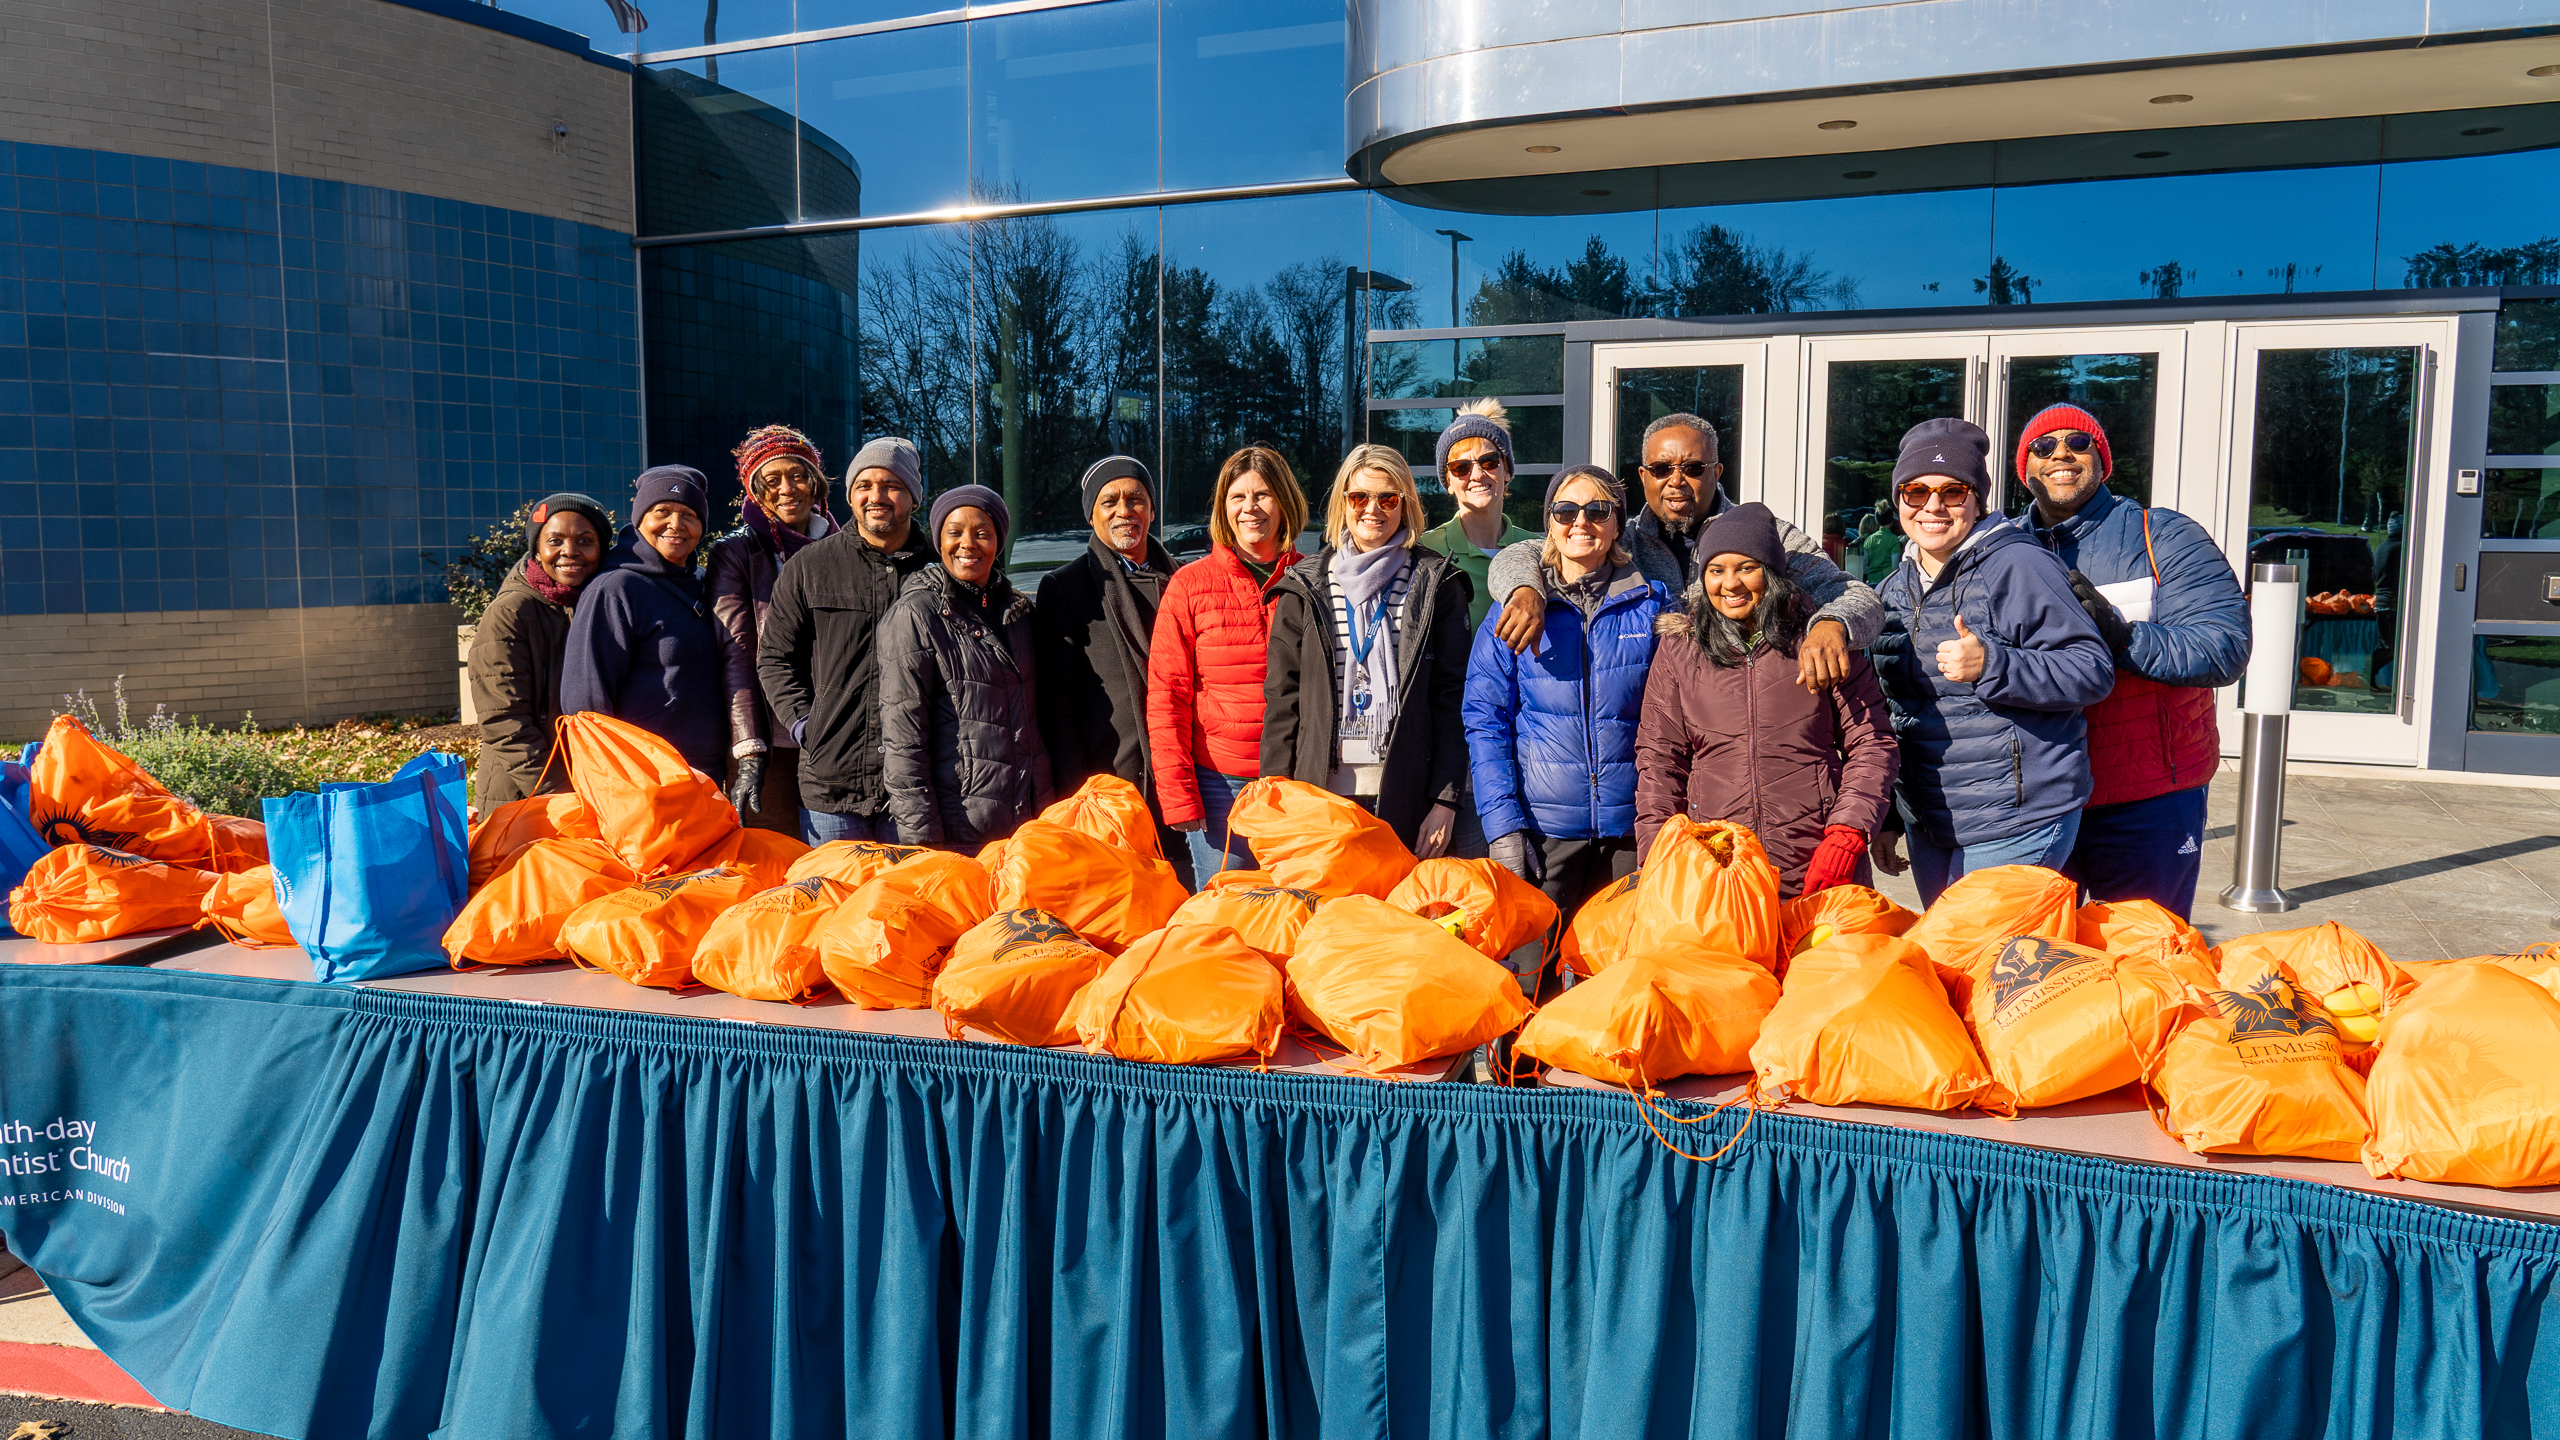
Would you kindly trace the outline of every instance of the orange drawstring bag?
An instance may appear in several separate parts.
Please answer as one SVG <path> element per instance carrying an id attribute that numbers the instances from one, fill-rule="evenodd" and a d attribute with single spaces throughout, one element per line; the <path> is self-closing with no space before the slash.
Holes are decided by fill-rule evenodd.
<path id="1" fill-rule="evenodd" d="M 856 889 L 898 863 L 928 852 L 923 848 L 868 841 L 838 840 L 821 845 L 796 858 L 785 872 L 785 883 L 815 876 L 828 878 Z"/>
<path id="2" fill-rule="evenodd" d="M 1840 936 L 1871 934 L 1901 936 L 1918 920 L 1919 916 L 1876 890 L 1852 884 L 1841 884 L 1780 904 L 1780 924 L 1783 953 L 1789 957 Z"/>
<path id="3" fill-rule="evenodd" d="M 1768 968 L 1729 954 L 1656 951 L 1628 955 L 1542 1007 L 1525 1025 L 1517 1043 L 1517 1051 L 1545 1064 L 1604 1082 L 1656 1093 L 1660 1083 L 1683 1075 L 1731 1073 L 1749 1068 L 1751 1049 L 1781 991 Z"/>
<path id="4" fill-rule="evenodd" d="M 584 799 L 573 791 L 531 796 L 498 807 L 485 816 L 470 833 L 468 885 L 475 891 L 495 878 L 535 843 L 549 839 L 601 841 L 602 836 Z"/>
<path id="5" fill-rule="evenodd" d="M 442 938 L 442 946 L 454 966 L 467 962 L 500 965 L 532 964 L 567 958 L 561 935 L 568 920 L 586 903 L 634 887 L 639 879 L 601 840 L 552 838 L 534 842 L 468 899 Z"/>
<path id="6" fill-rule="evenodd" d="M 1735 955 L 1775 972 L 1781 960 L 1780 877 L 1755 834 L 1746 827 L 1727 821 L 1697 822 L 1681 814 L 1665 821 L 1643 863 L 1646 881 L 1640 889 L 1625 944 L 1629 954 L 1663 950 L 1679 953 L 1714 952 Z"/>
<path id="7" fill-rule="evenodd" d="M 2399 969 L 2410 976 L 2413 982 L 2421 982 L 2441 967 L 2462 964 L 2490 965 L 2507 970 L 2529 980 L 2560 998 L 2560 955 L 2546 944 L 2518 953 L 2475 956 L 2436 962 L 2396 962 Z"/>
<path id="8" fill-rule="evenodd" d="M 1929 953 L 1958 1008 L 1963 1009 L 1974 972 L 1989 961 L 1985 951 L 2019 935 L 2071 940 L 2078 933 L 2078 884 L 2043 866 L 2003 865 L 1973 871 L 1953 882 L 1903 935 Z"/>
<path id="9" fill-rule="evenodd" d="M 60 846 L 39 857 L 9 897 L 10 924 L 21 936 L 47 944 L 90 943 L 161 928 L 192 928 L 203 913 L 205 898 L 219 878 L 212 872 L 149 860 L 141 856 L 92 844 Z"/>
<path id="10" fill-rule="evenodd" d="M 1286 1020 L 1281 973 L 1231 928 L 1213 925 L 1168 927 L 1138 939 L 1086 986 L 1073 1012 L 1073 1028 L 1085 1051 L 1150 1063 L 1187 1064 L 1250 1058 L 1266 1062 L 1277 1048 Z"/>
<path id="11" fill-rule="evenodd" d="M 2246 983 L 2267 968 L 2275 969 L 2326 1010 L 2343 1038 L 2355 1045 L 2375 1040 L 2382 1018 L 2417 982 L 2369 941 L 2345 925 L 2333 921 L 2314 926 L 2234 937 L 2211 952 L 2212 963 L 2225 988 Z"/>
<path id="12" fill-rule="evenodd" d="M 2505 1188 L 2560 1184 L 2560 1065 L 2560 1000 L 2504 966 L 2460 963 L 2439 966 L 2398 999 L 2381 1030 L 2365 1093 L 2373 1128 L 2360 1157 L 2371 1175 Z"/>
<path id="13" fill-rule="evenodd" d="M 1638 870 L 1613 883 L 1585 902 L 1567 923 L 1559 950 L 1562 966 L 1587 979 L 1624 955 L 1628 930 L 1634 918 L 1636 899 L 1643 872 Z"/>
<path id="14" fill-rule="evenodd" d="M 214 842 L 203 811 L 174 795 L 120 751 L 93 736 L 78 719 L 58 714 L 49 725 L 37 758 L 28 768 L 30 822 L 46 842 L 57 847 L 91 844 L 164 863 L 203 867 L 213 856 Z"/>
<path id="15" fill-rule="evenodd" d="M 236 874 L 270 865 L 265 827 L 261 821 L 207 812 L 205 816 L 210 836 L 210 856 L 205 867 L 224 874 Z"/>
<path id="16" fill-rule="evenodd" d="M 1328 901 L 1301 930 L 1296 951 L 1286 963 L 1289 1001 L 1297 1016 L 1346 1051 L 1346 1060 L 1358 1067 L 1380 1072 L 1467 1050 L 1516 1028 L 1532 1011 L 1513 973 L 1429 920 L 1370 896 L 1348 896 Z"/>
<path id="17" fill-rule="evenodd" d="M 810 853 L 811 847 L 794 837 L 758 828 L 740 827 L 679 867 L 685 871 L 723 867 L 743 870 L 757 878 L 760 888 L 770 889 L 792 882 L 791 870 L 796 863 Z"/>
<path id="18" fill-rule="evenodd" d="M 865 1009 L 919 1009 L 928 1006 L 930 986 L 959 937 L 995 912 L 992 878 L 975 860 L 946 852 L 929 851 L 887 869 L 851 893 L 820 931 L 818 941 L 824 973 L 848 999 Z"/>
<path id="19" fill-rule="evenodd" d="M 1349 798 L 1297 780 L 1265 776 L 1241 787 L 1231 813 L 1231 829 L 1248 839 L 1259 866 L 1271 872 L 1276 885 L 1311 890 L 1328 897 L 1361 894 L 1383 899 L 1417 862 L 1390 826 Z"/>
<path id="20" fill-rule="evenodd" d="M 697 945 L 692 962 L 694 977 L 701 983 L 739 997 L 754 1000 L 793 1003 L 818 995 L 827 980 L 815 938 L 853 888 L 823 877 L 812 877 L 761 891 L 719 914 Z"/>
<path id="21" fill-rule="evenodd" d="M 1210 887 L 1187 899 L 1167 921 L 1167 926 L 1224 925 L 1236 930 L 1246 943 L 1279 964 L 1296 951 L 1299 935 L 1324 899 L 1314 891 L 1276 886 L 1266 871 L 1228 871 L 1217 876 Z"/>
<path id="22" fill-rule="evenodd" d="M 295 944 L 274 895 L 272 867 L 261 866 L 220 875 L 201 901 L 201 916 L 195 928 L 211 925 L 234 943 L 255 947 L 288 946 Z"/>
<path id="23" fill-rule="evenodd" d="M 646 879 L 667 873 L 688 857 L 699 855 L 740 827 L 736 814 L 715 780 L 692 769 L 671 744 L 638 726 L 595 711 L 563 716 L 557 723 L 558 743 L 567 750 L 574 791 L 585 800 L 601 837 L 627 865 Z"/>
<path id="24" fill-rule="evenodd" d="M 643 986 L 678 989 L 690 983 L 692 957 L 697 946 L 721 912 L 759 892 L 755 878 L 741 871 L 715 869 L 659 877 L 591 899 L 570 913 L 559 929 L 558 942 L 572 960 Z"/>
<path id="25" fill-rule="evenodd" d="M 1485 956 L 1499 962 L 1521 947 L 1549 935 L 1559 917 L 1558 907 L 1543 891 L 1514 875 L 1509 869 L 1490 859 L 1436 858 L 1419 862 L 1385 899 L 1388 904 L 1439 924 Z"/>
<path id="26" fill-rule="evenodd" d="M 1125 851 L 1159 861 L 1166 860 L 1155 818 L 1137 786 L 1115 775 L 1098 774 L 1087 779 L 1075 793 L 1050 805 L 1035 819 L 1073 830 Z"/>
<path id="27" fill-rule="evenodd" d="M 2078 909 L 2073 939 L 2084 946 L 2121 954 L 2141 955 L 2159 961 L 2184 983 L 2205 991 L 2218 984 L 2216 966 L 2204 937 L 2192 926 L 2152 900 L 2136 899 L 2116 902 L 2091 902 Z"/>
<path id="28" fill-rule="evenodd" d="M 1170 864 L 1058 824 L 1035 820 L 1021 824 L 994 859 L 980 858 L 992 879 L 995 910 L 1040 909 L 1065 922 L 1084 940 L 1114 955 L 1141 936 L 1161 929 L 1189 895 Z"/>
<path id="29" fill-rule="evenodd" d="M 2164 968 L 2148 958 L 2117 955 L 2061 940 L 2027 934 L 2009 939 L 1987 953 L 1987 963 L 1972 985 L 1966 1016 L 1993 1078 L 2022 1108 L 2056 1105 L 2109 1091 L 2148 1077 L 2171 1028 L 2181 1017 L 2184 987 Z"/>
<path id="30" fill-rule="evenodd" d="M 2270 966 L 2242 987 L 2192 991 L 2186 1019 L 2171 1034 L 2150 1082 L 2167 1112 L 2163 1128 L 2190 1152 L 2301 1157 L 2356 1162 L 2370 1132 L 2363 1079 L 2343 1060 L 2338 1036 L 2325 1012 Z"/>
<path id="31" fill-rule="evenodd" d="M 1769 1098 L 1833 1106 L 1863 1102 L 1945 1112 L 1972 1106 L 2007 1114 L 2010 1103 L 1976 1050 L 1925 951 L 1898 936 L 1841 936 L 1842 950 L 1817 948 L 1791 971 L 1749 1054 L 1759 1087 Z"/>
<path id="32" fill-rule="evenodd" d="M 1078 938 L 1061 920 L 1037 909 L 1014 909 L 997 912 L 961 936 L 931 987 L 931 1006 L 943 1016 L 949 1038 L 961 1039 L 964 1028 L 972 1028 L 1012 1044 L 1040 1047 L 1068 1046 L 1078 1042 L 1073 1017 L 1079 995 L 1111 964 L 1112 956 Z"/>

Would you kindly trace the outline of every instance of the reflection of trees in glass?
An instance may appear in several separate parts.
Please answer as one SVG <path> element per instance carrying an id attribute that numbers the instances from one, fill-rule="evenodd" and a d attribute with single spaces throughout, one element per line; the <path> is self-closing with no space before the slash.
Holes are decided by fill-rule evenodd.
<path id="1" fill-rule="evenodd" d="M 2414 349 L 2331 349 L 2264 351 L 2260 357 L 2252 468 L 2253 523 L 2306 525 L 2382 536 L 2390 519 L 2405 509 L 2416 364 Z"/>
<path id="2" fill-rule="evenodd" d="M 2196 278 L 2194 271 L 2173 260 L 2152 269 L 2139 272 L 2136 280 L 2150 291 L 2151 298 L 2164 299 L 2179 298 L 2187 281 Z"/>
<path id="3" fill-rule="evenodd" d="M 1975 293 L 1988 295 L 1988 303 L 1997 306 L 2032 303 L 2034 289 L 2040 282 L 2016 269 L 2003 257 L 1994 255 L 1987 277 L 1977 277 L 1972 284 Z"/>
<path id="4" fill-rule="evenodd" d="M 1887 495 L 1903 432 L 1924 419 L 1963 414 L 1965 362 L 1954 360 L 1839 361 L 1830 365 L 1826 405 L 1825 518 L 1872 505 Z"/>
<path id="5" fill-rule="evenodd" d="M 2476 244 L 2441 243 L 2404 258 L 2407 288 L 2450 288 L 2509 285 L 2546 285 L 2560 283 L 2560 237 L 2547 236 L 2520 246 L 2497 248 Z"/>
<path id="6" fill-rule="evenodd" d="M 1340 455 L 1343 263 L 1329 256 L 1294 263 L 1259 285 L 1227 285 L 1199 268 L 1165 264 L 1148 237 L 1131 230 L 1090 248 L 1054 219 L 1036 216 L 957 229 L 871 272 L 862 311 L 864 434 L 906 434 L 918 444 L 935 490 L 970 478 L 1003 488 L 1021 534 L 1083 527 L 1077 479 L 1092 460 L 1110 452 L 1135 454 L 1159 469 L 1166 516 L 1197 519 L 1219 462 L 1238 445 L 1261 442 L 1282 449 L 1313 489 L 1328 481 Z"/>
<path id="7" fill-rule="evenodd" d="M 2107 432 L 2113 464 L 2107 488 L 2140 504 L 2150 504 L 2154 461 L 2159 357 L 2155 352 L 2016 357 L 2007 362 L 2006 434 L 1996 441 L 1991 462 L 2001 471 L 2014 464 L 2017 444 L 2027 422 L 2049 405 L 2068 403 L 2089 412 Z M 2021 514 L 2034 498 L 2020 475 L 2013 475 L 2005 498 L 2009 514 Z"/>
<path id="8" fill-rule="evenodd" d="M 1719 224 L 1697 225 L 1667 247 L 1657 268 L 1643 275 L 1600 236 L 1589 236 L 1581 255 L 1559 267 L 1540 265 L 1524 250 L 1513 250 L 1487 275 L 1465 307 L 1469 325 L 1542 324 L 1585 319 L 1785 313 L 1830 308 L 1854 308 L 1859 302 L 1858 281 L 1819 268 L 1810 253 L 1792 253 L 1780 246 L 1754 244 L 1740 232 Z"/>

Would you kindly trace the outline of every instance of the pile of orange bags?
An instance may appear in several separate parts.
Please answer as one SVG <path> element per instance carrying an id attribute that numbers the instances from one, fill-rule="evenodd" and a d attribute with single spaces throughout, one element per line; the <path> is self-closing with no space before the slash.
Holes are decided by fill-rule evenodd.
<path id="1" fill-rule="evenodd" d="M 1035 909 L 1014 909 L 997 912 L 962 935 L 931 985 L 931 1001 L 953 1039 L 970 1027 L 1012 1044 L 1049 1047 L 1076 1044 L 1075 1011 L 1083 991 L 1112 963 L 1112 957 L 1081 939 L 1062 920 Z"/>
<path id="2" fill-rule="evenodd" d="M 1387 824 L 1349 798 L 1297 780 L 1265 776 L 1241 788 L 1231 812 L 1231 829 L 1247 838 L 1258 863 L 1279 886 L 1311 890 L 1328 897 L 1356 895 L 1384 898 L 1415 867 L 1416 859 Z"/>
<path id="3" fill-rule="evenodd" d="M 1081 993 L 1073 1014 L 1073 1027 L 1085 1050 L 1131 1060 L 1179 1064 L 1245 1059 L 1266 1061 L 1277 1048 L 1285 1023 L 1281 973 L 1230 927 L 1205 925 L 1169 927 L 1139 939 L 1108 965 Z"/>
<path id="4" fill-rule="evenodd" d="M 1702 824 L 1683 816 L 1672 816 L 1657 834 L 1643 865 L 1644 882 L 1637 891 L 1625 944 L 1626 954 L 1711 952 L 1736 956 L 1775 972 L 1781 959 L 1780 878 L 1757 837 L 1748 828 L 1724 820 Z"/>
<path id="5" fill-rule="evenodd" d="M 1302 1020 L 1345 1052 L 1355 1068 L 1381 1072 L 1464 1051 L 1513 1029 L 1531 1010 L 1512 972 L 1430 921 L 1367 895 L 1328 900 L 1305 925 L 1286 967 L 1290 1007 Z"/>
<path id="6" fill-rule="evenodd" d="M 1798 955 L 1749 1055 L 1756 1082 L 1769 1101 L 1796 1099 L 1827 1106 L 1868 1103 L 1946 1112 L 1970 1105 L 2003 1112 L 2011 1103 L 1977 1052 L 1926 951 L 1898 936 L 1869 933 L 1842 936 Z"/>

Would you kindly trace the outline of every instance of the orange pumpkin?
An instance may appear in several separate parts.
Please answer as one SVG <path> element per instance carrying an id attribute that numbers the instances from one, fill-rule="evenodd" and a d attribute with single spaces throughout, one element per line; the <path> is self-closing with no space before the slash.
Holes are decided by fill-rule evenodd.
<path id="1" fill-rule="evenodd" d="M 2328 662 L 2317 657 L 2306 657 L 2300 661 L 2299 670 L 2302 682 L 2311 686 L 2323 686 L 2327 684 L 2332 673 L 2332 668 Z"/>

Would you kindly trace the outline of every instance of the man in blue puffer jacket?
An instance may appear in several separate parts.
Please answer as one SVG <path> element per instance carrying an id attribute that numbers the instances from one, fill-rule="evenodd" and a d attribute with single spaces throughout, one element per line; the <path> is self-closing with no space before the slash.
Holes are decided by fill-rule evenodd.
<path id="1" fill-rule="evenodd" d="M 2198 884 L 2208 788 L 2221 756 L 2214 689 L 2237 681 L 2246 666 L 2252 641 L 2247 603 L 2232 565 L 2201 524 L 2174 510 L 2146 508 L 2109 490 L 2113 459 L 2106 433 L 2093 416 L 2073 405 L 2054 405 L 2032 417 L 2020 434 L 2015 470 L 2036 499 L 2027 521 L 2032 535 L 2068 567 L 2075 592 L 2110 648 L 2116 668 L 2113 692 L 2086 712 L 2093 787 L 2066 871 L 2100 901 L 2150 899 L 2186 919 Z"/>
<path id="2" fill-rule="evenodd" d="M 1968 421 L 1926 421 L 1906 433 L 1892 478 L 1897 511 L 1909 541 L 1899 568 L 1879 586 L 1887 618 L 1870 654 L 1885 690 L 1903 756 L 1896 801 L 1909 833 L 1916 883 L 1926 903 L 1970 870 L 2012 863 L 2060 868 L 2070 854 L 2091 782 L 2082 709 L 2105 697 L 2115 681 L 2112 658 L 2058 560 L 2008 519 L 1986 515 L 1989 436 Z M 1888 843 L 1878 862 L 1897 871 Z"/>
<path id="3" fill-rule="evenodd" d="M 1497 634 L 1498 615 L 1489 615 L 1475 637 L 1462 705 L 1476 805 L 1495 858 L 1546 891 L 1568 918 L 1588 897 L 1636 868 L 1636 741 L 1658 616 L 1676 606 L 1673 586 L 1646 574 L 1625 547 L 1624 492 L 1607 470 L 1580 465 L 1560 473 L 1549 487 L 1545 627 L 1530 653 L 1518 656 Z"/>

